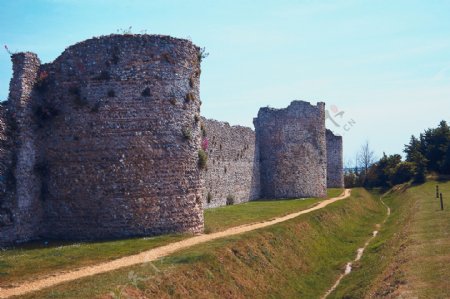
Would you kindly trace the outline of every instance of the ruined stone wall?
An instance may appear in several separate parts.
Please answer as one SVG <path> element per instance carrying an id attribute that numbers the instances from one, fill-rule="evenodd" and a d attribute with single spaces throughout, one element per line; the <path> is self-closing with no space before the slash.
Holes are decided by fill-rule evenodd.
<path id="1" fill-rule="evenodd" d="M 37 154 L 35 143 L 36 143 L 35 125 L 33 119 L 33 94 L 40 62 L 35 54 L 26 52 L 12 55 L 13 69 L 13 76 L 10 83 L 10 94 L 7 102 L 2 105 L 0 120 L 1 124 L 1 170 L 2 181 L 1 185 L 2 191 L 0 202 L 0 237 L 0 245 L 29 240 L 37 237 L 41 231 L 42 207 L 39 198 L 39 192 L 40 180 L 35 171 L 36 158 Z"/>
<path id="2" fill-rule="evenodd" d="M 0 227 L 1 236 L 0 245 L 14 241 L 30 240 L 38 236 L 65 239 L 95 239 L 179 232 L 200 233 L 203 229 L 202 186 L 201 171 L 198 166 L 201 135 L 199 119 L 200 107 L 199 83 L 201 59 L 199 49 L 189 41 L 156 35 L 111 35 L 85 41 L 70 47 L 52 63 L 41 65 L 35 54 L 23 53 L 13 55 L 14 74 L 11 84 L 8 105 L 17 122 L 16 147 L 10 151 L 8 143 L 2 142 L 0 146 L 2 178 L 13 163 L 6 158 L 12 152 L 11 161 L 16 161 L 13 173 L 17 182 L 15 192 L 6 192 L 12 199 L 8 201 L 14 212 L 0 214 L 5 223 L 11 218 L 7 230 Z M 0 115 L 0 141 L 6 138 L 5 117 Z"/>
<path id="3" fill-rule="evenodd" d="M 326 197 L 326 167 L 327 163 L 326 156 L 325 125 L 324 103 L 319 103 L 315 106 L 303 101 L 293 101 L 286 109 L 260 108 L 258 115 L 254 120 L 257 141 L 260 151 L 261 183 L 262 196 L 266 198 Z"/>
<path id="4" fill-rule="evenodd" d="M 260 198 L 322 197 L 326 195 L 328 155 L 329 186 L 340 186 L 342 163 L 342 139 L 331 137 L 326 148 L 324 103 L 312 104 L 296 100 L 285 109 L 261 108 L 255 121 L 255 132 L 248 128 L 200 118 L 200 49 L 188 41 L 165 36 L 124 34 L 94 38 L 69 47 L 54 62 L 42 65 L 34 53 L 21 53 L 12 55 L 14 75 L 11 81 L 8 101 L 0 106 L 0 246 L 13 242 L 30 240 L 38 237 L 68 239 L 98 239 L 180 232 L 200 233 L 203 229 L 203 208 L 226 205 L 228 199 L 238 203 Z M 209 157 L 204 171 L 200 160 L 202 144 Z"/>
<path id="5" fill-rule="evenodd" d="M 14 175 L 14 166 L 15 162 L 14 147 L 14 136 L 12 136 L 11 126 L 8 115 L 9 114 L 6 105 L 8 103 L 1 103 L 0 106 L 0 246 L 5 245 L 16 239 L 16 227 L 13 215 L 16 209 L 15 200 L 15 189 L 16 183 Z"/>
<path id="6" fill-rule="evenodd" d="M 59 238 L 106 238 L 139 235 L 149 235 L 173 232 L 199 232 L 203 231 L 202 189 L 198 164 L 198 151 L 200 147 L 200 128 L 194 117 L 200 113 L 199 77 L 200 73 L 199 49 L 190 42 L 165 36 L 153 36 L 113 35 L 88 40 L 70 47 L 50 65 L 46 65 L 40 70 L 48 74 L 46 86 L 40 94 L 39 119 L 41 137 L 39 169 L 43 179 L 42 194 L 45 213 L 46 235 Z"/>
<path id="7" fill-rule="evenodd" d="M 205 177 L 204 207 L 209 208 L 227 205 L 227 198 L 234 203 L 240 203 L 259 198 L 260 189 L 259 178 L 259 154 L 258 149 L 255 144 L 255 134 L 253 130 L 247 127 L 239 126 L 230 126 L 228 123 L 202 118 L 206 133 L 208 159 Z"/>
<path id="8" fill-rule="evenodd" d="M 341 136 L 335 136 L 331 131 L 327 129 L 326 132 L 327 159 L 327 188 L 344 188 L 343 162 L 343 144 Z"/>

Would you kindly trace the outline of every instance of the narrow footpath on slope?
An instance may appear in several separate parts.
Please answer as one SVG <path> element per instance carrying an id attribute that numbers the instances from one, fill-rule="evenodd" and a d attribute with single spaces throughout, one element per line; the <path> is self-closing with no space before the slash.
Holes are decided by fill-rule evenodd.
<path id="1" fill-rule="evenodd" d="M 6 298 L 25 294 L 53 286 L 62 283 L 68 282 L 82 278 L 115 270 L 126 267 L 154 261 L 167 256 L 179 250 L 210 241 L 247 232 L 274 225 L 323 208 L 335 202 L 349 197 L 351 193 L 351 189 L 345 189 L 342 195 L 321 202 L 317 205 L 311 208 L 263 222 L 244 225 L 227 229 L 223 231 L 209 234 L 204 234 L 163 246 L 155 248 L 133 255 L 124 257 L 111 261 L 92 266 L 84 267 L 77 270 L 61 273 L 56 273 L 50 277 L 47 277 L 28 282 L 23 283 L 19 286 L 10 288 L 0 288 L 0 298 Z"/>
<path id="2" fill-rule="evenodd" d="M 333 286 L 326 292 L 324 296 L 321 297 L 321 299 L 326 299 L 339 285 L 342 279 L 347 275 L 351 273 L 353 263 L 359 261 L 363 255 L 364 251 L 372 240 L 376 237 L 382 224 L 384 224 L 387 220 L 391 213 L 391 209 L 385 203 L 382 199 L 384 197 L 380 197 L 380 200 L 383 206 L 385 206 L 386 210 L 386 217 L 381 225 L 380 224 L 376 224 L 376 226 L 378 230 L 373 231 L 372 235 L 365 243 L 363 247 L 359 248 L 358 248 L 356 256 L 353 262 L 351 262 L 347 262 L 344 272 L 338 278 Z"/>

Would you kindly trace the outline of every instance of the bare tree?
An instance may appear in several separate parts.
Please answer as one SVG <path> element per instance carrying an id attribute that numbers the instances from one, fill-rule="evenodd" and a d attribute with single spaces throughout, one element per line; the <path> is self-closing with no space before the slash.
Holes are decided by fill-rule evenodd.
<path id="1" fill-rule="evenodd" d="M 370 148 L 369 143 L 367 140 L 361 147 L 359 152 L 358 153 L 357 157 L 357 161 L 361 168 L 362 168 L 363 182 L 364 183 L 365 183 L 367 174 L 370 166 L 375 162 L 375 157 L 374 153 Z"/>

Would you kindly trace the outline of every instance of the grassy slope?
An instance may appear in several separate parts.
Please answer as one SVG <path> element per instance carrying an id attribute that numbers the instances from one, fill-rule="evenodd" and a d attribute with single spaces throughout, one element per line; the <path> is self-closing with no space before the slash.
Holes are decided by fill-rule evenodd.
<path id="1" fill-rule="evenodd" d="M 157 247 L 189 237 L 188 235 L 169 235 L 150 238 L 144 238 L 88 243 L 69 243 L 53 244 L 50 242 L 49 246 L 43 248 L 42 244 L 29 245 L 19 248 L 0 251 L 0 287 L 5 287 L 13 283 L 31 279 L 57 271 L 67 270 L 115 259 L 120 257 L 137 253 L 148 249 Z"/>
<path id="2" fill-rule="evenodd" d="M 342 188 L 328 188 L 327 191 L 327 198 L 332 198 L 336 197 L 340 195 L 344 192 L 344 189 Z"/>
<path id="3" fill-rule="evenodd" d="M 227 206 L 211 209 L 207 209 L 204 214 L 205 220 L 205 232 L 208 233 L 224 230 L 228 228 L 251 223 L 269 220 L 273 218 L 282 216 L 309 208 L 319 203 L 321 199 L 314 198 L 282 200 L 254 201 L 232 206 Z M 339 196 L 344 190 L 340 188 L 329 188 L 327 191 L 327 198 L 331 198 Z"/>
<path id="4" fill-rule="evenodd" d="M 351 198 L 333 204 L 324 209 L 313 212 L 274 226 L 245 234 L 219 240 L 196 246 L 154 263 L 131 267 L 65 284 L 24 297 L 27 298 L 89 298 L 103 293 L 107 297 L 119 297 L 120 293 L 136 298 L 145 294 L 149 298 L 183 297 L 204 298 L 226 297 L 231 298 L 258 297 L 291 298 L 314 298 L 323 294 L 333 283 L 337 276 L 341 273 L 346 262 L 354 257 L 357 248 L 363 244 L 374 229 L 374 225 L 382 220 L 385 212 L 379 201 L 364 190 L 354 190 Z M 115 296 L 108 296 L 112 290 Z"/>
<path id="5" fill-rule="evenodd" d="M 446 298 L 450 297 L 450 285 L 448 281 L 450 274 L 450 215 L 450 183 L 440 184 L 441 191 L 445 194 L 445 210 L 441 212 L 438 201 L 434 198 L 436 182 L 427 182 L 426 184 L 409 188 L 399 188 L 394 192 L 389 193 L 383 200 L 392 208 L 392 214 L 381 230 L 379 235 L 367 249 L 365 254 L 352 273 L 342 280 L 341 285 L 329 298 L 356 298 L 393 297 Z"/>
<path id="6" fill-rule="evenodd" d="M 227 206 L 205 210 L 204 214 L 205 220 L 205 232 L 208 233 L 224 230 L 228 228 L 250 223 L 259 222 L 302 210 L 306 209 L 315 205 L 321 200 L 317 199 L 310 199 L 298 200 L 256 201 L 244 203 L 239 205 Z"/>
<path id="7" fill-rule="evenodd" d="M 189 235 L 171 235 L 151 238 L 139 238 L 104 242 L 76 243 L 65 242 L 59 244 L 50 242 L 47 247 L 37 243 L 3 251 L 0 250 L 0 287 L 26 280 L 33 279 L 41 275 L 82 267 L 137 253 L 189 237 Z M 279 216 L 306 209 L 319 202 L 319 198 L 300 200 L 260 201 L 252 202 L 239 205 L 210 209 L 205 212 L 205 231 L 210 232 L 222 230 L 234 226 L 267 220 Z M 329 198 L 342 194 L 342 189 L 328 189 Z"/>

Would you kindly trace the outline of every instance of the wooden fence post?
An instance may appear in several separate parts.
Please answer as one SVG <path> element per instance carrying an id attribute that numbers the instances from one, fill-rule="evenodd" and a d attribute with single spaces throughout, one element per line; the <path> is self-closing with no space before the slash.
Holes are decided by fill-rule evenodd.
<path id="1" fill-rule="evenodd" d="M 441 192 L 440 195 L 440 200 L 441 210 L 444 210 L 443 201 L 443 197 Z"/>
<path id="2" fill-rule="evenodd" d="M 436 185 L 436 198 L 439 198 L 439 187 L 440 186 Z"/>

